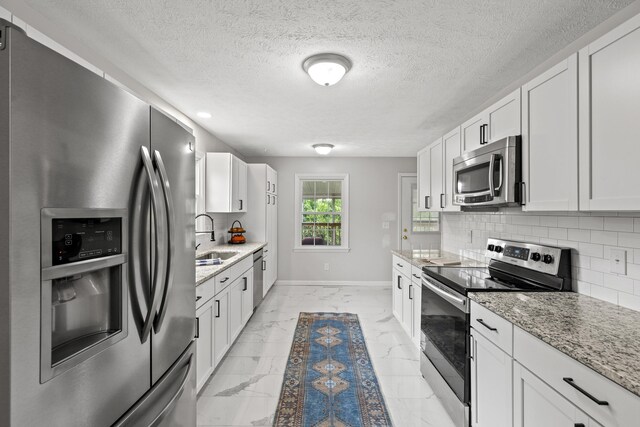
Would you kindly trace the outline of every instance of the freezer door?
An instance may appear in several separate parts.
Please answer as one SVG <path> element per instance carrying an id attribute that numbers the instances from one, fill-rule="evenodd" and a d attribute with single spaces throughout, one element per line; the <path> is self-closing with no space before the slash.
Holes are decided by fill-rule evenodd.
<path id="1" fill-rule="evenodd" d="M 113 427 L 136 427 L 140 426 L 159 427 L 192 427 L 196 425 L 196 368 L 195 340 L 193 341 L 175 363 L 144 397 L 137 402 Z"/>
<path id="2" fill-rule="evenodd" d="M 152 107 L 151 112 L 151 150 L 155 167 L 160 179 L 166 210 L 166 246 L 167 268 L 162 293 L 163 297 L 154 319 L 154 328 L 151 339 L 152 347 L 152 383 L 156 382 L 177 360 L 194 337 L 195 331 L 195 150 L 194 137 L 174 121 Z"/>
<path id="3" fill-rule="evenodd" d="M 8 284 L 3 282 L 0 299 L 10 302 L 9 321 L 0 323 L 0 328 L 10 328 L 10 342 L 2 342 L 10 350 L 10 396 L 0 396 L 3 401 L 10 401 L 11 426 L 110 426 L 150 388 L 150 344 L 143 345 L 135 325 L 137 321 L 131 310 L 132 298 L 122 305 L 128 330 L 125 337 L 49 380 L 41 383 L 40 349 L 41 333 L 41 298 L 42 285 L 41 266 L 41 217 L 45 208 L 102 209 L 119 209 L 131 212 L 131 193 L 142 165 L 139 152 L 141 146 L 150 146 L 149 105 L 93 73 L 32 40 L 17 30 L 7 30 L 6 47 L 0 51 L 0 144 L 11 166 L 3 170 L 8 177 L 0 181 L 4 194 L 11 193 L 2 203 L 10 203 L 8 217 L 3 225 L 11 230 L 8 242 L 8 256 L 0 260 L 10 272 Z M 124 273 L 122 291 L 127 292 L 132 283 Z M 125 270 L 133 261 L 127 249 Z M 123 239 L 123 253 L 127 245 Z"/>

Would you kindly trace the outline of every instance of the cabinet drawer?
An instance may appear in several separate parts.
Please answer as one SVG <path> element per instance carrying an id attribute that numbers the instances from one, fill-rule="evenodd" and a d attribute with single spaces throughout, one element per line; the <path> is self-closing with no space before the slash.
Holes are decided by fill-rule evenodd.
<path id="1" fill-rule="evenodd" d="M 608 427 L 619 427 L 637 425 L 640 418 L 640 398 L 626 390 L 582 364 L 531 335 L 516 327 L 514 331 L 514 358 L 529 370 L 557 391 L 573 404 L 598 422 Z M 585 392 L 591 394 L 595 399 L 609 403 L 600 405 L 588 397 Z M 571 379 L 573 386 L 564 379 Z M 584 392 L 579 391 L 577 387 L 581 388 Z"/>
<path id="2" fill-rule="evenodd" d="M 198 309 L 214 296 L 215 282 L 215 278 L 211 278 L 198 286 L 196 286 L 196 310 Z"/>
<path id="3" fill-rule="evenodd" d="M 506 320 L 487 309 L 472 301 L 471 304 L 471 327 L 509 355 L 512 355 L 513 343 L 513 325 Z"/>
<path id="4" fill-rule="evenodd" d="M 407 261 L 395 255 L 393 255 L 393 268 L 397 270 L 408 278 L 412 277 L 411 276 L 411 270 L 412 264 Z"/>
<path id="5" fill-rule="evenodd" d="M 412 265 L 411 268 L 411 279 L 416 285 L 421 286 L 422 270 L 420 267 L 417 267 Z"/>
<path id="6" fill-rule="evenodd" d="M 243 259 L 237 263 L 215 276 L 215 289 L 214 294 L 216 295 L 223 290 L 228 286 L 237 278 L 253 266 L 252 256 L 248 256 Z"/>

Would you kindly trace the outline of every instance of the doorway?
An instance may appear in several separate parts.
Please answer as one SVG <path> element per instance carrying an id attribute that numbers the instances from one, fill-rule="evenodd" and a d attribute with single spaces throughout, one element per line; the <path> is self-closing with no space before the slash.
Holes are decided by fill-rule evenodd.
<path id="1" fill-rule="evenodd" d="M 402 250 L 433 250 L 440 249 L 441 234 L 440 229 L 440 212 L 420 212 L 417 208 L 417 175 L 414 173 L 401 173 L 399 176 L 399 205 L 398 209 L 399 213 L 399 230 L 397 247 Z"/>

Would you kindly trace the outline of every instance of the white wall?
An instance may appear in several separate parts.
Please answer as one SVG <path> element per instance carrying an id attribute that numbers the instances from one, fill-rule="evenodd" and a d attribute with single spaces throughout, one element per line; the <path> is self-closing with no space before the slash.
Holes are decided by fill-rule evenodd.
<path id="1" fill-rule="evenodd" d="M 250 158 L 250 162 L 270 164 L 278 173 L 278 195 L 279 199 L 278 222 L 278 281 L 366 281 L 373 282 L 389 281 L 391 277 L 390 249 L 397 247 L 397 224 L 398 174 L 402 172 L 416 172 L 416 158 L 386 158 L 282 157 Z M 294 252 L 295 202 L 294 185 L 296 173 L 348 173 L 350 182 L 349 194 L 350 240 L 350 253 L 308 253 Z M 383 221 L 390 221 L 389 229 L 382 229 Z M 324 263 L 329 263 L 330 271 L 324 271 Z"/>
<path id="2" fill-rule="evenodd" d="M 492 237 L 525 241 L 572 248 L 573 279 L 573 288 L 577 292 L 640 311 L 640 213 L 589 213 L 581 212 L 523 213 L 516 209 L 506 209 L 496 213 L 447 213 L 442 216 L 442 249 L 487 262 L 484 256 L 487 238 Z M 611 248 L 621 248 L 627 251 L 627 275 L 618 275 L 610 272 L 609 255 Z M 466 243 L 466 236 L 472 231 L 472 243 Z"/>

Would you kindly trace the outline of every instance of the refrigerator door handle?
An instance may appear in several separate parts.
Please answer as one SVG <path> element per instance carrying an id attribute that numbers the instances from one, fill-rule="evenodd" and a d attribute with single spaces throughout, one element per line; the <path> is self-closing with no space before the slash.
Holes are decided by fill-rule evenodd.
<path id="1" fill-rule="evenodd" d="M 167 217 L 167 221 L 168 229 L 167 234 L 168 248 L 166 268 L 165 281 L 163 288 L 162 300 L 158 314 L 154 321 L 154 329 L 157 334 L 162 325 L 167 309 L 169 296 L 173 282 L 173 259 L 175 247 L 174 236 L 175 213 L 172 196 L 170 188 L 170 183 L 162 157 L 159 151 L 154 150 L 154 160 L 157 167 L 162 185 Z"/>
<path id="2" fill-rule="evenodd" d="M 153 323 L 154 317 L 161 299 L 161 293 L 163 277 L 162 273 L 166 270 L 165 266 L 164 247 L 160 242 L 164 240 L 164 228 L 159 225 L 164 216 L 159 206 L 159 202 L 157 193 L 159 189 L 155 176 L 151 159 L 147 148 L 142 145 L 141 152 L 142 161 L 149 181 L 152 206 L 154 216 L 155 242 L 155 249 L 156 259 L 154 264 L 153 281 L 153 297 L 143 324 L 141 336 L 141 342 L 145 343 L 149 336 Z M 134 268 L 139 270 L 139 265 L 134 262 Z"/>

